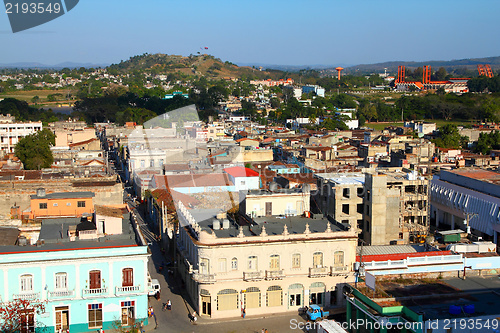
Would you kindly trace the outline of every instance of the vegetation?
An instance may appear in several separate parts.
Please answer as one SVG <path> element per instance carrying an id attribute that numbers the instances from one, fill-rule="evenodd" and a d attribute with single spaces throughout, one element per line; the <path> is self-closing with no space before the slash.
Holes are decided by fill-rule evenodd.
<path id="1" fill-rule="evenodd" d="M 51 109 L 47 110 L 34 108 L 29 106 L 27 102 L 22 101 L 12 98 L 6 98 L 0 102 L 0 114 L 6 115 L 9 114 L 15 117 L 16 121 L 41 121 L 44 123 L 52 122 L 67 118 L 68 117 L 64 115 L 59 113 L 54 113 Z"/>
<path id="2" fill-rule="evenodd" d="M 439 129 L 439 138 L 432 140 L 437 147 L 446 148 L 467 148 L 468 141 L 468 137 L 464 136 L 460 136 L 460 135 L 456 126 L 451 124 L 447 124 Z"/>
<path id="3" fill-rule="evenodd" d="M 30 326 L 40 328 L 41 323 L 37 322 L 35 314 L 39 314 L 45 312 L 45 303 L 37 300 L 15 299 L 8 302 L 0 302 L 0 331 L 6 333 L 23 332 L 27 326 Z"/>
<path id="4" fill-rule="evenodd" d="M 490 153 L 492 149 L 500 149 L 500 132 L 498 131 L 493 131 L 495 132 L 487 133 L 481 133 L 478 139 L 477 145 L 475 147 L 475 152 L 484 154 L 488 154 Z"/>
<path id="5" fill-rule="evenodd" d="M 55 135 L 49 129 L 43 129 L 43 130 L 20 139 L 15 148 L 15 154 L 22 162 L 26 170 L 39 170 L 43 168 L 47 168 L 51 166 L 54 159 L 50 147 L 55 145 Z"/>

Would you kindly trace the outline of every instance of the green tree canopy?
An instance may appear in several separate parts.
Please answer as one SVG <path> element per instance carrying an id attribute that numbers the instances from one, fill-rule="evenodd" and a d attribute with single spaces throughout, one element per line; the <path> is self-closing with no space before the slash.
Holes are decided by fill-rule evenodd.
<path id="1" fill-rule="evenodd" d="M 43 130 L 20 139 L 15 148 L 15 154 L 22 162 L 26 170 L 39 170 L 43 168 L 47 168 L 51 166 L 54 159 L 50 147 L 55 145 L 55 136 L 49 129 L 43 129 Z"/>

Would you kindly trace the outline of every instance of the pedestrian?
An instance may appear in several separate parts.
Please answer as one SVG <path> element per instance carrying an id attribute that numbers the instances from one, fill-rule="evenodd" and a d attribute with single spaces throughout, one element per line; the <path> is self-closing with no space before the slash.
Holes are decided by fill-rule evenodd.
<path id="1" fill-rule="evenodd" d="M 268 333 L 268 330 L 266 328 L 264 332 L 267 333 Z"/>
<path id="2" fill-rule="evenodd" d="M 244 307 L 242 310 L 242 316 L 244 320 L 246 316 L 246 311 Z"/>
<path id="3" fill-rule="evenodd" d="M 144 333 L 145 332 L 144 328 L 144 324 L 142 320 L 140 323 L 140 329 L 141 333 Z"/>
<path id="4" fill-rule="evenodd" d="M 192 323 L 195 324 L 196 324 L 197 318 L 197 314 L 195 310 L 192 315 Z"/>
<path id="5" fill-rule="evenodd" d="M 261 333 L 265 333 L 265 329 L 263 328 L 261 331 Z"/>
<path id="6" fill-rule="evenodd" d="M 154 317 L 155 317 L 154 311 L 153 307 L 150 307 L 151 316 Z"/>
<path id="7" fill-rule="evenodd" d="M 161 299 L 160 295 L 160 291 L 157 291 L 155 295 L 156 299 L 159 301 Z"/>
<path id="8" fill-rule="evenodd" d="M 171 310 L 171 305 L 172 305 L 170 300 L 168 298 L 167 303 L 167 310 Z"/>
<path id="9" fill-rule="evenodd" d="M 148 317 L 151 317 L 151 308 L 149 305 L 148 310 Z"/>

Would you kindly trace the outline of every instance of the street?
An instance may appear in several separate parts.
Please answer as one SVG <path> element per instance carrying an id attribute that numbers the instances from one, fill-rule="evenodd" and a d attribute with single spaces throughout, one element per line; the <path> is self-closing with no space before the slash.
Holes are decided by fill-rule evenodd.
<path id="1" fill-rule="evenodd" d="M 133 194 L 131 187 L 125 187 L 124 194 L 124 202 L 128 204 L 136 218 L 137 223 L 151 251 L 151 257 L 147 265 L 152 279 L 158 279 L 161 286 L 161 300 L 156 300 L 154 296 L 149 296 L 149 304 L 153 307 L 156 320 L 152 317 L 149 318 L 149 324 L 145 327 L 145 331 L 174 332 L 207 332 L 222 333 L 239 332 L 260 333 L 262 329 L 267 329 L 269 333 L 286 332 L 308 332 L 304 327 L 304 319 L 296 313 L 291 313 L 258 317 L 247 316 L 246 318 L 214 319 L 198 316 L 196 324 L 191 323 L 190 314 L 193 314 L 194 310 L 185 290 L 182 289 L 182 282 L 178 279 L 165 268 L 160 272 L 157 267 L 171 260 L 163 255 L 153 233 L 145 219 L 143 207 L 132 200 Z M 172 304 L 171 310 L 163 310 L 163 306 L 169 299 Z M 123 170 L 114 167 L 123 182 L 125 178 Z M 110 157 L 110 162 L 114 164 L 114 160 Z"/>

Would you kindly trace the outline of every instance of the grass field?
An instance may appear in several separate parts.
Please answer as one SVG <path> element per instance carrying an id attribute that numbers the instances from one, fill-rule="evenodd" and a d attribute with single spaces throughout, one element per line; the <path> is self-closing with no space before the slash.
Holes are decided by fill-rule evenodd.
<path id="1" fill-rule="evenodd" d="M 432 122 L 436 123 L 437 127 L 441 127 L 447 124 L 452 124 L 458 126 L 463 126 L 470 125 L 474 123 L 473 121 L 469 120 L 456 119 L 447 121 L 448 120 L 438 119 L 436 120 L 428 119 L 423 120 L 427 122 Z M 369 127 L 379 131 L 384 129 L 389 126 L 403 126 L 403 122 L 372 122 L 368 123 L 368 121 L 364 126 Z"/>
<path id="2" fill-rule="evenodd" d="M 71 91 L 68 89 L 61 89 L 59 90 L 43 90 L 21 91 L 9 92 L 0 94 L 0 98 L 14 98 L 31 103 L 31 99 L 35 96 L 40 97 L 39 104 L 47 101 L 47 96 L 53 94 L 62 94 L 63 98 Z M 60 96 L 59 99 L 63 99 Z"/>

